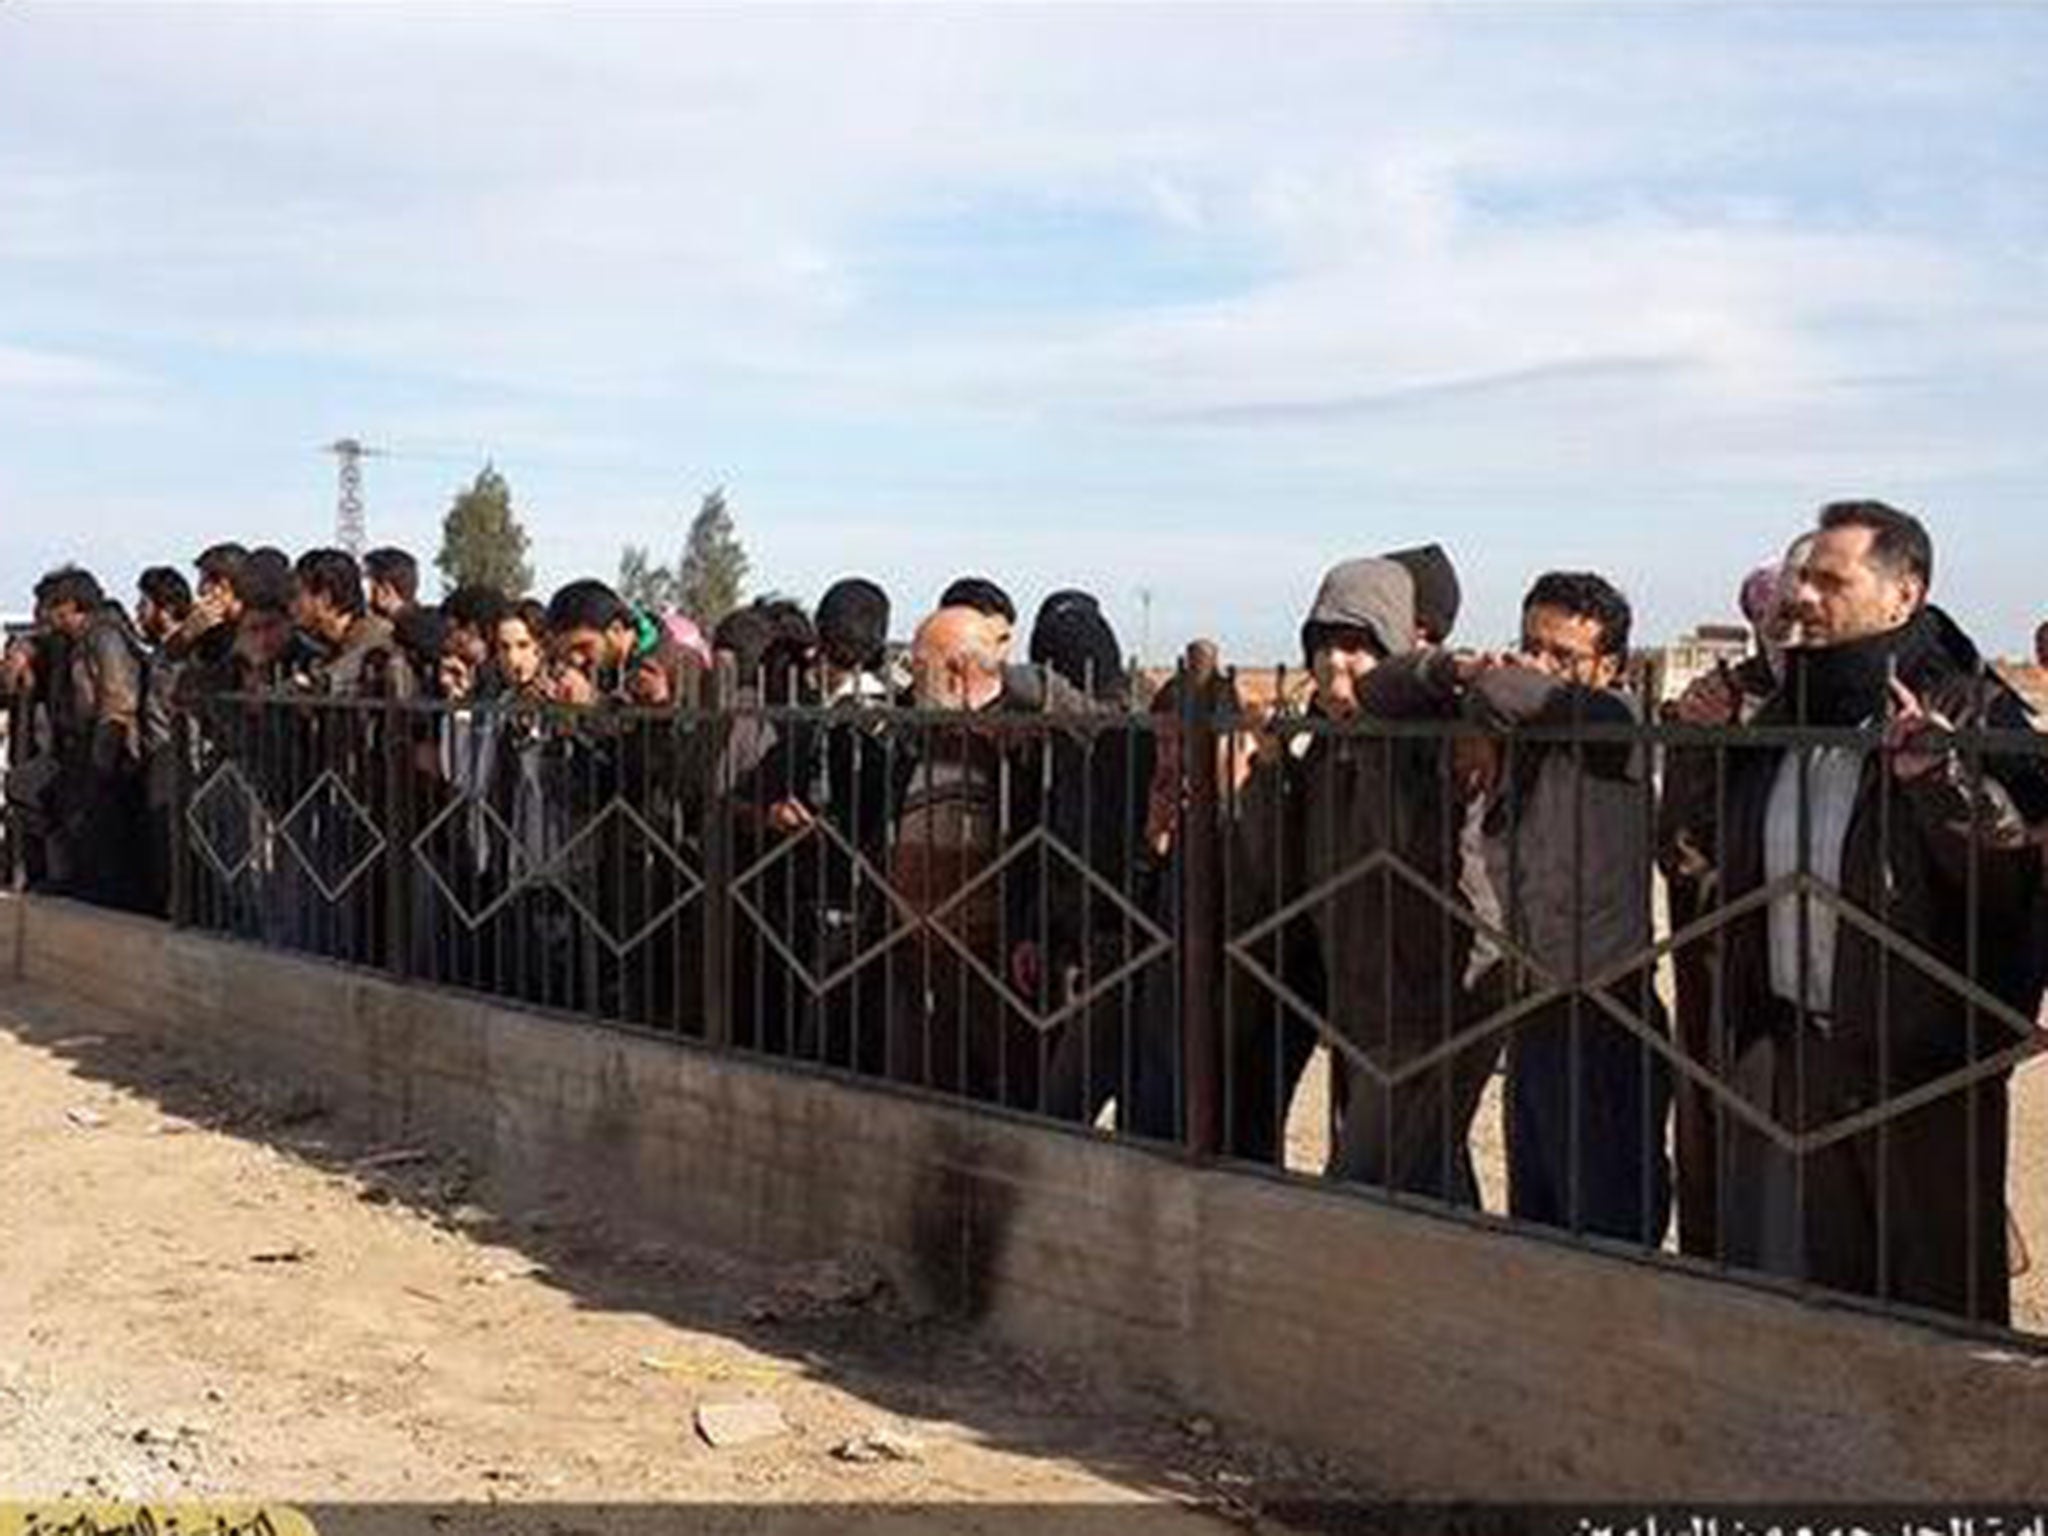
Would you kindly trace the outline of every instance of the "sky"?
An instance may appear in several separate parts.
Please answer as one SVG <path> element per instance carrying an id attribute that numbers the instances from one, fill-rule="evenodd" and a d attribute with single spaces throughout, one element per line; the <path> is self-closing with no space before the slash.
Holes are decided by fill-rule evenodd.
<path id="1" fill-rule="evenodd" d="M 1632 595 L 1645 640 L 1730 616 L 1739 579 L 1839 496 L 1881 496 L 1922 513 L 1938 541 L 1937 595 L 1996 653 L 2022 650 L 2048 601 L 2048 5 L 1777 3 L 916 6 L 66 5 L 0 4 L 0 609 L 20 611 L 40 570 L 76 558 L 126 594 L 136 571 L 226 536 L 299 548 L 332 541 L 336 436 L 389 449 L 365 466 L 370 537 L 432 554 L 449 497 L 488 458 L 509 478 L 542 585 L 613 570 L 626 542 L 674 551 L 702 491 L 724 485 L 761 587 L 812 599 L 839 574 L 880 578 L 906 628 L 954 574 L 993 574 L 1028 607 L 1055 586 L 1096 590 L 1129 648 L 1156 657 L 1201 634 L 1247 665 L 1285 660 L 1321 569 L 1339 559 L 1439 538 L 1464 572 L 1470 643 L 1510 640 L 1520 591 L 1544 568 L 1597 568 Z"/>

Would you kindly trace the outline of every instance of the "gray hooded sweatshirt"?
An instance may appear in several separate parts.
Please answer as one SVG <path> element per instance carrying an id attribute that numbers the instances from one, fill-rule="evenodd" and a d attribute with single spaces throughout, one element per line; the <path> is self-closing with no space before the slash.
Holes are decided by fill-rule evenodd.
<path id="1" fill-rule="evenodd" d="M 1329 1022 L 1385 1071 L 1442 1041 L 1457 1026 L 1451 1007 L 1469 955 L 1472 934 L 1415 882 L 1455 895 L 1458 875 L 1456 812 L 1446 742 L 1373 734 L 1372 721 L 1446 717 L 1455 711 L 1422 689 L 1372 687 L 1361 691 L 1361 721 L 1353 727 L 1312 736 L 1294 757 L 1293 774 L 1300 815 L 1302 890 L 1344 880 L 1312 910 Z M 1360 559 L 1339 564 L 1325 576 L 1303 629 L 1335 625 L 1369 631 L 1391 659 L 1406 657 L 1415 647 L 1414 582 L 1407 569 L 1388 559 Z M 1389 862 L 1360 875 L 1359 866 L 1383 855 Z"/>
<path id="2" fill-rule="evenodd" d="M 1340 627 L 1365 630 L 1371 633 L 1387 656 L 1399 656 L 1413 650 L 1416 643 L 1414 579 L 1406 568 L 1389 558 L 1351 560 L 1333 567 L 1324 577 L 1303 628 L 1305 652 L 1310 631 L 1318 627 Z"/>

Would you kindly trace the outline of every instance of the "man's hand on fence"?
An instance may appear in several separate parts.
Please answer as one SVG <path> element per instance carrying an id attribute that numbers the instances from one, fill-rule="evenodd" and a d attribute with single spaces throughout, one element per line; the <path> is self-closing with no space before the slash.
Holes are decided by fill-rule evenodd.
<path id="1" fill-rule="evenodd" d="M 1725 663 L 1693 681 L 1670 707 L 1670 717 L 1680 724 L 1698 727 L 1710 727 L 1737 723 L 1741 712 L 1741 692 Z"/>
<path id="2" fill-rule="evenodd" d="M 469 662 L 463 657 L 451 654 L 441 657 L 438 664 L 438 676 L 441 691 L 444 697 L 452 701 L 467 700 L 472 690 L 473 674 Z"/>
<path id="3" fill-rule="evenodd" d="M 1010 966 L 1012 981 L 1020 995 L 1028 999 L 1036 999 L 1041 978 L 1041 964 L 1039 948 L 1035 942 L 1026 941 L 1018 944 L 1012 949 Z"/>
<path id="4" fill-rule="evenodd" d="M 1929 710 L 1912 690 L 1894 677 L 1890 685 L 1894 709 L 1886 727 L 1886 746 L 1893 773 L 1903 782 L 1911 782 L 1924 777 L 1940 765 L 1945 754 L 1941 749 L 1917 749 L 1915 743 L 1928 732 L 1948 732 L 1954 730 L 1954 724 L 1938 711 Z"/>
<path id="5" fill-rule="evenodd" d="M 1517 658 L 1496 652 L 1460 651 L 1451 654 L 1450 662 L 1454 679 L 1460 687 L 1468 687 L 1492 671 L 1508 666 L 1520 664 Z"/>
<path id="6" fill-rule="evenodd" d="M 815 816 L 805 804 L 793 798 L 787 798 L 776 802 L 768 808 L 766 819 L 771 829 L 780 834 L 790 834 L 806 830 L 814 824 Z"/>
<path id="7" fill-rule="evenodd" d="M 647 707 L 664 707 L 673 702 L 673 691 L 669 674 L 665 668 L 650 662 L 635 667 L 627 678 L 627 692 L 634 702 Z"/>
<path id="8" fill-rule="evenodd" d="M 1467 803 L 1482 800 L 1492 795 L 1499 785 L 1504 765 L 1504 752 L 1498 737 L 1471 735 L 1458 737 L 1452 744 L 1452 767 L 1460 798 Z"/>

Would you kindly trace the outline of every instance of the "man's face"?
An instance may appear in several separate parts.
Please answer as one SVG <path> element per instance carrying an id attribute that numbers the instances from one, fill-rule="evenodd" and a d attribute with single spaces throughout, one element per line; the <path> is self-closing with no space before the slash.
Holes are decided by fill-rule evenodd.
<path id="1" fill-rule="evenodd" d="M 83 635 L 88 626 L 90 616 L 86 609 L 74 603 L 66 602 L 52 605 L 49 612 L 50 626 L 62 635 L 75 639 Z"/>
<path id="2" fill-rule="evenodd" d="M 961 707 L 965 701 L 965 678 L 958 654 L 945 646 L 920 640 L 913 648 L 910 659 L 913 684 L 913 697 L 918 707 L 932 709 L 949 709 Z"/>
<path id="3" fill-rule="evenodd" d="M 593 679 L 606 665 L 610 649 L 606 632 L 595 628 L 582 627 L 563 631 L 555 640 L 555 656 L 562 665 Z"/>
<path id="4" fill-rule="evenodd" d="M 985 616 L 982 628 L 988 648 L 1000 664 L 1007 664 L 1011 657 L 1014 637 L 1014 627 L 1012 621 L 997 613 Z"/>
<path id="5" fill-rule="evenodd" d="M 407 606 L 403 598 L 396 588 L 384 581 L 372 579 L 366 583 L 366 601 L 371 612 L 388 619 L 395 618 L 404 612 Z"/>
<path id="6" fill-rule="evenodd" d="M 244 612 L 237 628 L 236 648 L 244 660 L 259 667 L 269 666 L 282 657 L 290 643 L 293 631 L 293 620 L 280 610 L 251 609 Z"/>
<path id="7" fill-rule="evenodd" d="M 1311 665 L 1319 707 L 1332 719 L 1349 719 L 1358 712 L 1358 685 L 1377 667 L 1379 656 L 1371 638 L 1363 631 L 1343 631 L 1332 635 L 1312 654 Z"/>
<path id="8" fill-rule="evenodd" d="M 244 606 L 235 593 L 232 582 L 222 576 L 201 577 L 196 590 L 196 599 L 199 605 L 217 611 L 224 620 L 232 622 L 240 618 Z"/>
<path id="9" fill-rule="evenodd" d="M 161 640 L 170 628 L 168 617 L 148 594 L 143 593 L 138 595 L 135 607 L 135 620 L 138 631 L 148 640 Z"/>
<path id="10" fill-rule="evenodd" d="M 511 618 L 501 623 L 497 630 L 495 656 L 499 670 L 511 686 L 521 689 L 530 685 L 539 677 L 542 664 L 540 647 L 525 622 Z"/>
<path id="11" fill-rule="evenodd" d="M 1897 629 L 1911 619 L 1923 595 L 1916 580 L 1884 570 L 1870 559 L 1875 532 L 1854 526 L 1822 531 L 1815 539 L 1798 576 L 1793 604 L 1803 642 L 1815 646 L 1831 646 Z"/>
<path id="12" fill-rule="evenodd" d="M 473 670 L 482 667 L 489 657 L 490 647 L 488 640 L 479 629 L 466 624 L 456 624 L 448 629 L 444 644 L 444 650 L 460 658 Z"/>
<path id="13" fill-rule="evenodd" d="M 1620 675 L 1622 657 L 1603 652 L 1603 627 L 1599 620 L 1547 604 L 1536 604 L 1524 611 L 1520 651 L 1536 668 L 1553 677 L 1585 687 L 1603 689 L 1612 687 Z"/>

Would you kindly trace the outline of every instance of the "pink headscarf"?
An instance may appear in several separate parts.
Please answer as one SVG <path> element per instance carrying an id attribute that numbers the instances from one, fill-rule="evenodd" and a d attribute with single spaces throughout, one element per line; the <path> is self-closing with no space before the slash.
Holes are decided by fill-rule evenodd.
<path id="1" fill-rule="evenodd" d="M 1758 566 L 1749 573 L 1741 585 L 1739 596 L 1740 611 L 1752 627 L 1758 630 L 1764 629 L 1778 605 L 1784 562 L 1780 560 Z"/>
<path id="2" fill-rule="evenodd" d="M 713 661 L 711 648 L 698 625 L 690 617 L 672 610 L 661 615 L 663 631 L 668 639 L 696 659 L 700 666 L 709 669 Z"/>

